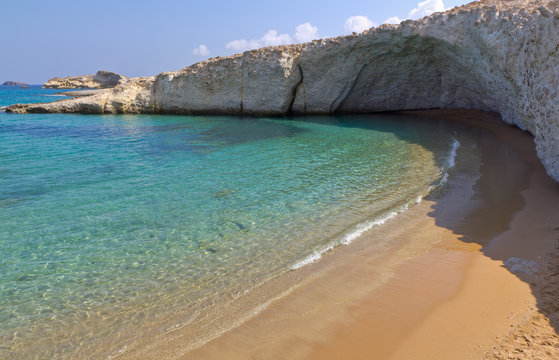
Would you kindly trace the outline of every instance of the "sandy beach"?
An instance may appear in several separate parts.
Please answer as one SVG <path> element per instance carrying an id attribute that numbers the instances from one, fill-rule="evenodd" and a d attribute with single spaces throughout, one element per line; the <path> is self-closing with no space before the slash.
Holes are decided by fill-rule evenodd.
<path id="1" fill-rule="evenodd" d="M 527 133 L 502 123 L 497 115 L 478 111 L 441 110 L 412 112 L 424 118 L 448 119 L 458 131 L 471 131 L 471 143 L 462 141 L 455 168 L 444 193 L 434 193 L 404 213 L 373 229 L 353 244 L 337 249 L 322 260 L 297 272 L 300 283 L 285 296 L 274 301 L 258 315 L 193 351 L 183 352 L 172 346 L 160 350 L 169 356 L 192 359 L 517 359 L 557 358 L 559 354 L 557 301 L 559 257 L 557 249 L 559 233 L 559 185 L 549 178 L 536 156 L 532 137 Z M 389 239 L 391 257 L 381 259 L 366 243 L 375 236 Z"/>
<path id="2" fill-rule="evenodd" d="M 559 359 L 559 0 L 419 0 L 407 2 L 288 3 L 166 2 L 141 5 L 125 2 L 5 2 L 3 22 L 5 37 L 0 78 L 0 93 L 0 359 L 362 360 Z"/>
<path id="3" fill-rule="evenodd" d="M 503 123 L 497 114 L 466 110 L 432 110 L 403 113 L 403 121 L 411 114 L 417 116 L 417 121 L 436 122 L 444 136 L 451 134 L 460 144 L 456 151 L 455 166 L 449 170 L 447 180 L 416 204 L 361 235 L 347 246 L 339 246 L 323 255 L 320 260 L 278 276 L 228 305 L 218 306 L 206 322 L 170 327 L 168 322 L 179 319 L 167 318 L 144 328 L 149 336 L 140 335 L 126 343 L 113 336 L 82 349 L 74 358 L 169 359 L 548 359 L 559 358 L 559 301 L 556 295 L 559 291 L 559 185 L 550 178 L 537 158 L 532 135 Z"/>

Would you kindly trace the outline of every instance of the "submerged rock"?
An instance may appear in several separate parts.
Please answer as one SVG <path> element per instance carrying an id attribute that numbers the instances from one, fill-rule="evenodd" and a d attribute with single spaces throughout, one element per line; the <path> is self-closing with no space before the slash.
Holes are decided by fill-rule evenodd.
<path id="1" fill-rule="evenodd" d="M 7 111 L 16 112 L 143 113 L 218 114 L 266 115 L 356 113 L 441 108 L 467 108 L 498 112 L 504 121 L 529 131 L 534 135 L 538 154 L 550 175 L 559 182 L 559 36 L 559 0 L 483 0 L 414 21 L 405 21 L 399 25 L 383 25 L 358 34 L 314 41 L 305 44 L 263 48 L 224 58 L 216 58 L 195 64 L 179 71 L 163 73 L 153 77 L 132 79 L 103 94 L 45 104 L 17 105 L 8 107 Z"/>
<path id="2" fill-rule="evenodd" d="M 223 189 L 225 190 L 220 190 L 212 194 L 212 197 L 219 199 L 225 198 L 231 195 L 236 193 L 236 191 L 235 190 Z"/>
<path id="3" fill-rule="evenodd" d="M 512 257 L 507 259 L 504 263 L 507 268 L 513 273 L 521 273 L 529 275 L 532 275 L 538 272 L 538 265 L 535 261 L 514 257 Z"/>

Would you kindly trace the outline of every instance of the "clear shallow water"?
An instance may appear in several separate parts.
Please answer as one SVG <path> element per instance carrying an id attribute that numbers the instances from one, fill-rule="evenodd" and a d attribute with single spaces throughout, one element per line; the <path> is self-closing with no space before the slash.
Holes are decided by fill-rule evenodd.
<path id="1" fill-rule="evenodd" d="M 316 117 L 289 119 L 218 117 L 39 114 L 20 115 L 0 113 L 0 310 L 0 356 L 63 357 L 117 336 L 125 343 L 139 327 L 157 323 L 164 329 L 177 325 L 177 314 L 181 314 L 180 327 L 195 323 L 208 308 L 240 297 L 266 281 L 318 259 L 325 250 L 350 241 L 357 234 L 413 202 L 441 179 L 456 142 L 434 125 L 397 115 Z M 11 103 L 43 101 L 53 90 L 0 88 L 0 107 Z"/>
<path id="2" fill-rule="evenodd" d="M 68 98 L 60 95 L 61 92 L 72 91 L 70 90 L 48 89 L 42 89 L 40 85 L 31 85 L 27 88 L 22 88 L 19 86 L 0 86 L 0 107 L 1 107 L 17 103 L 37 103 L 50 102 L 61 99 Z"/>

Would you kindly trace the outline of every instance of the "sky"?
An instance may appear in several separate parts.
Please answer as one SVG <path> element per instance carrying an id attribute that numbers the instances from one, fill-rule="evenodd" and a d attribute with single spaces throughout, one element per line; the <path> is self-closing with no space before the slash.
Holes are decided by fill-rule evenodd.
<path id="1" fill-rule="evenodd" d="M 225 56 L 262 46 L 288 44 L 358 32 L 387 22 L 394 23 L 410 18 L 416 19 L 434 12 L 465 4 L 470 0 L 299 0 L 261 1 L 237 0 L 233 1 L 145 0 L 97 0 L 93 1 L 59 0 L 0 0 L 0 83 L 11 80 L 40 85 L 55 76 L 74 76 L 94 73 L 98 70 L 110 70 L 130 77 L 155 75 L 161 72 L 177 70 L 210 57 Z"/>

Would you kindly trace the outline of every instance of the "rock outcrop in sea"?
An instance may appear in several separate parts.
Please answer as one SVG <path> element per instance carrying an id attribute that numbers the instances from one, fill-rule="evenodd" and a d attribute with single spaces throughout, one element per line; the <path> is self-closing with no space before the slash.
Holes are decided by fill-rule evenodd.
<path id="1" fill-rule="evenodd" d="M 75 76 L 75 77 L 70 76 L 64 78 L 56 77 L 49 80 L 43 85 L 44 88 L 57 89 L 89 89 L 112 88 L 127 80 L 127 78 L 113 72 L 100 70 L 96 74 L 90 75 Z"/>
<path id="2" fill-rule="evenodd" d="M 3 85 L 0 86 L 28 86 L 29 84 L 24 83 L 20 82 L 12 81 L 7 81 L 1 84 Z"/>
<path id="3" fill-rule="evenodd" d="M 298 45 L 263 48 L 228 57 L 207 60 L 178 71 L 162 73 L 154 77 L 133 78 L 102 94 L 45 104 L 17 105 L 8 107 L 7 111 L 20 112 L 139 113 L 286 115 L 353 113 L 442 108 L 471 108 L 499 113 L 504 121 L 530 131 L 535 137 L 538 155 L 553 178 L 559 180 L 559 0 L 483 0 L 414 21 L 406 21 L 398 25 L 384 25 L 358 34 L 314 41 Z"/>

